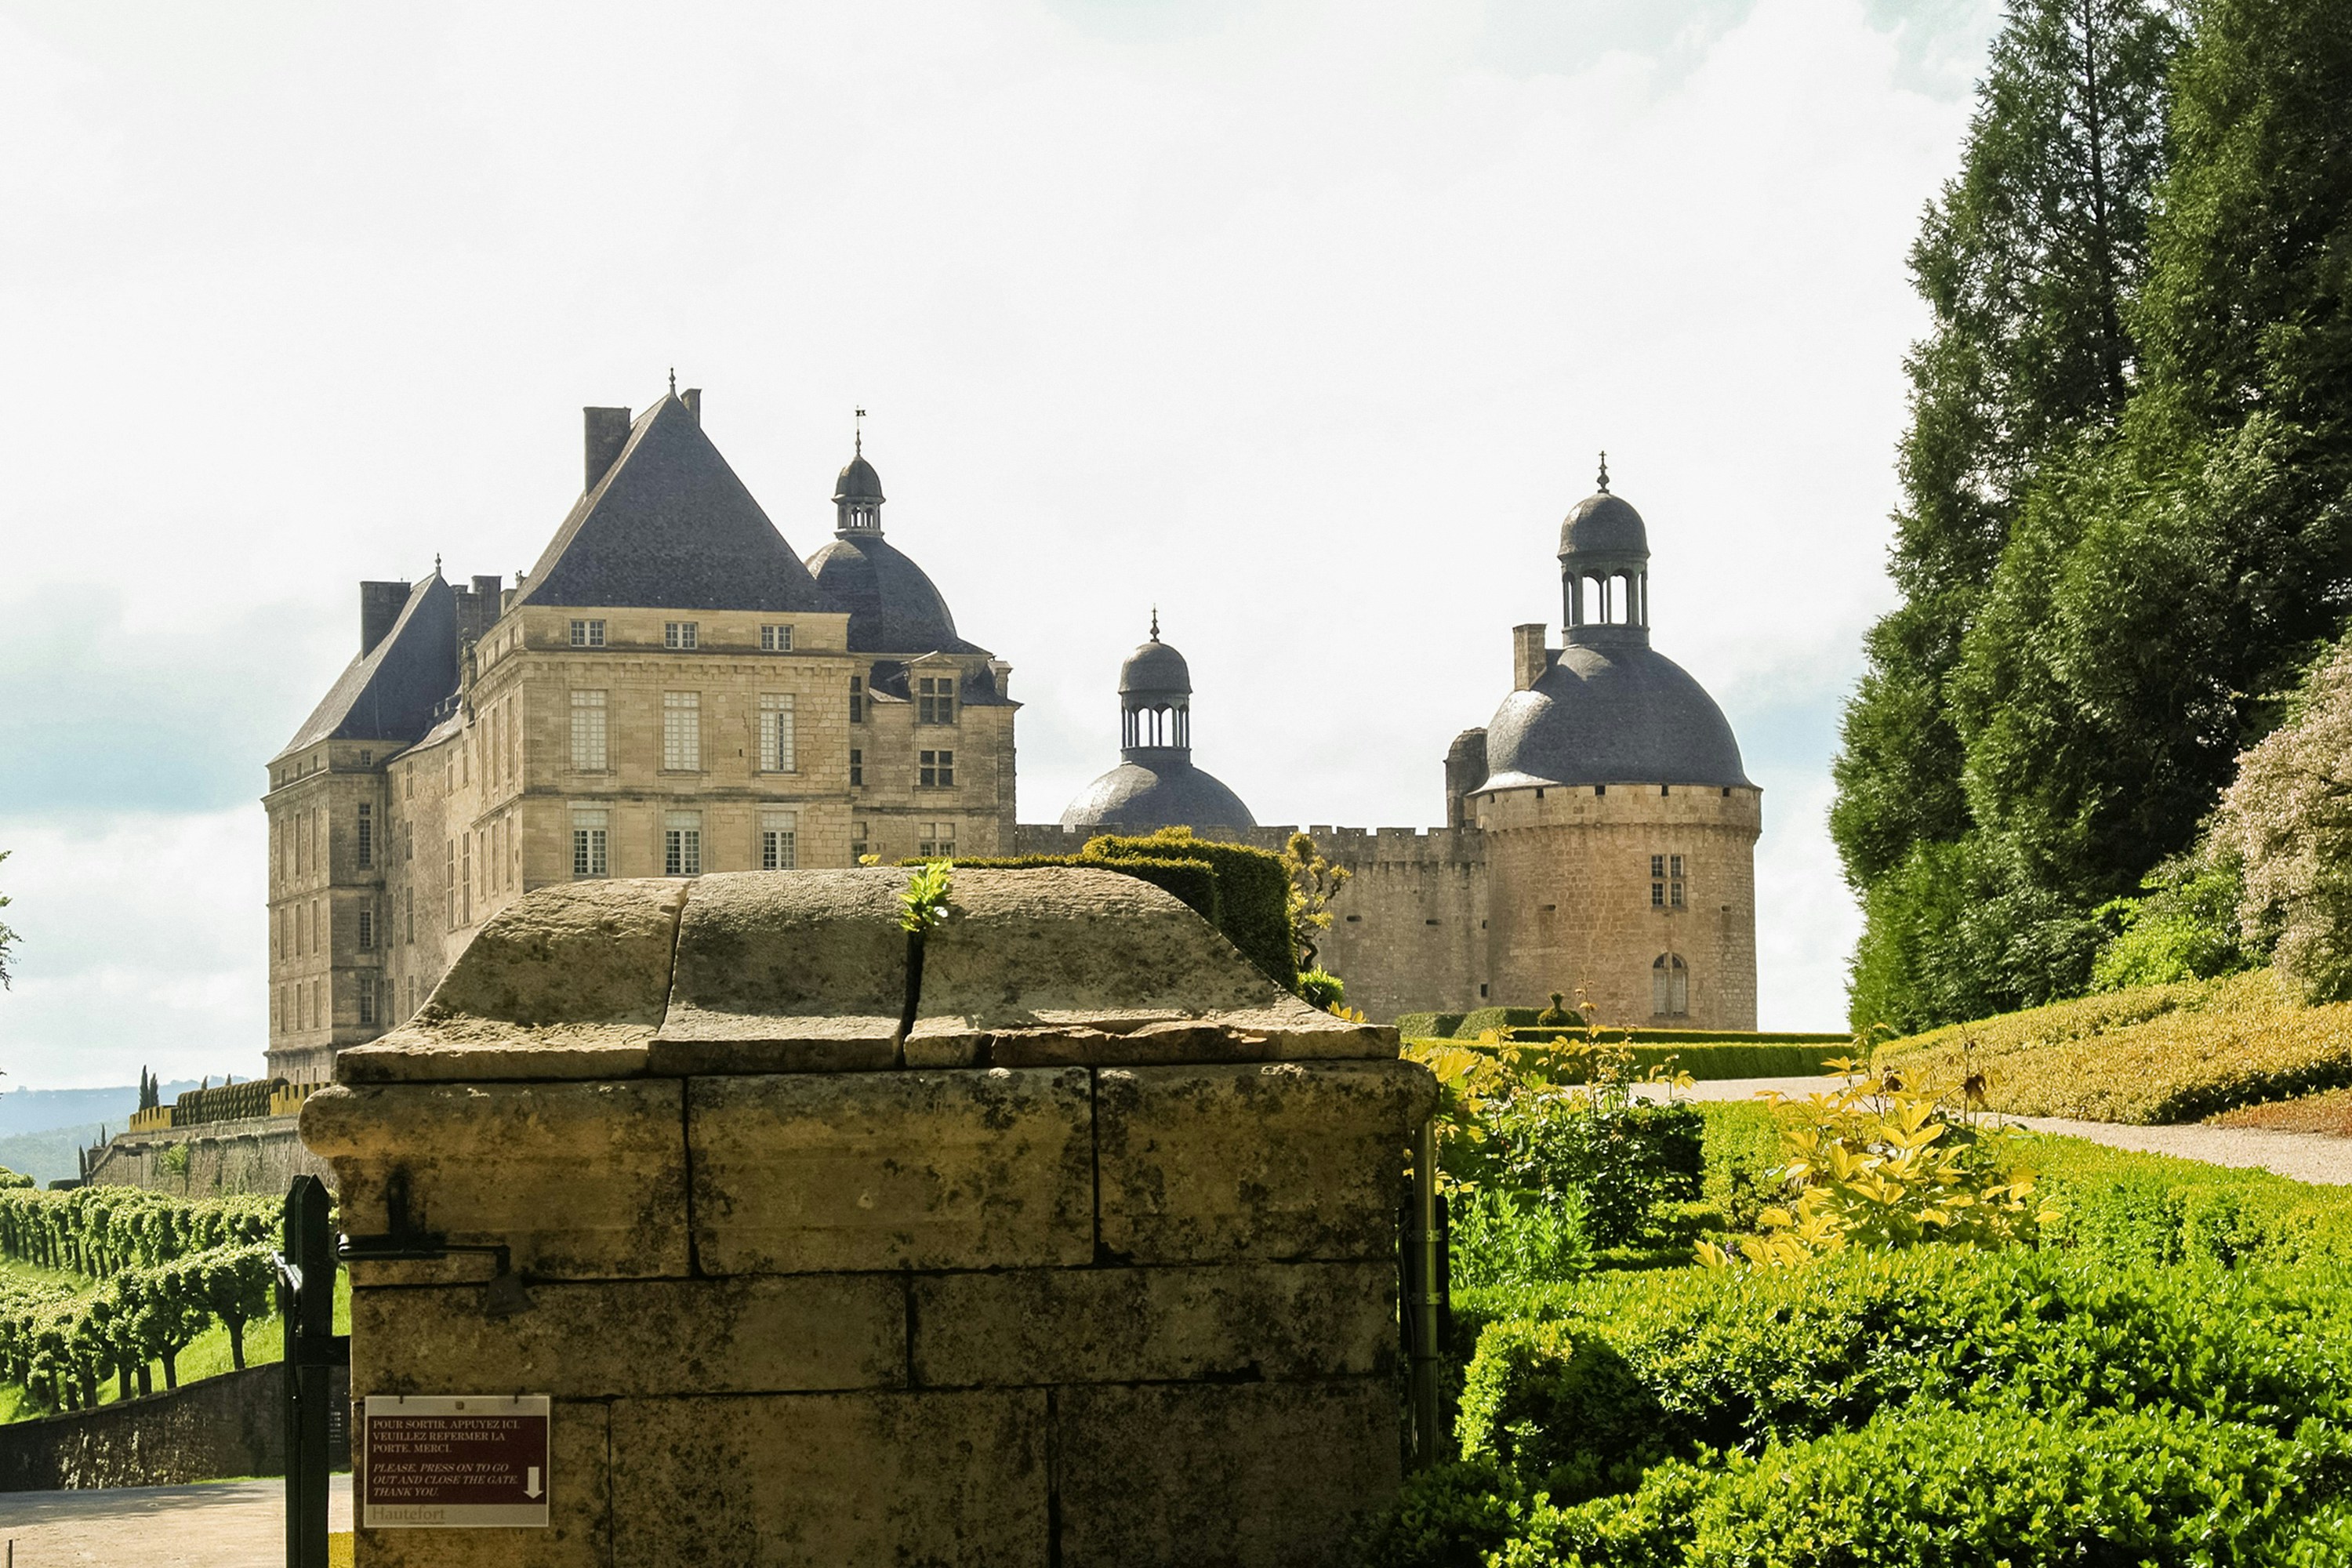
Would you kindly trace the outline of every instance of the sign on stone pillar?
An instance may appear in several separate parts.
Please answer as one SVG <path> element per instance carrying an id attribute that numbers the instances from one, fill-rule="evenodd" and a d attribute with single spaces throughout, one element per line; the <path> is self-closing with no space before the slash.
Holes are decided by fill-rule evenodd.
<path id="1" fill-rule="evenodd" d="M 371 1395 L 365 1398 L 360 1524 L 363 1529 L 547 1527 L 549 1521 L 551 1400 L 549 1396 Z"/>

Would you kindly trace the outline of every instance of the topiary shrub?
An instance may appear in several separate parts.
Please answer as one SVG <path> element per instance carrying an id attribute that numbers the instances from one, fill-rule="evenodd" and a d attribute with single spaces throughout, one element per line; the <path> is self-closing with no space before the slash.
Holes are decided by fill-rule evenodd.
<path id="1" fill-rule="evenodd" d="M 1644 1468 L 1673 1452 L 1659 1438 L 1666 1426 L 1656 1396 L 1608 1341 L 1580 1322 L 1505 1321 L 1486 1329 L 1465 1376 L 1456 1431 L 1464 1460 L 1491 1463 L 1559 1498 L 1586 1498 L 1635 1485 Z"/>
<path id="2" fill-rule="evenodd" d="M 1147 837 L 1098 836 L 1086 843 L 1079 862 L 1117 865 L 1136 858 L 1179 858 L 1203 861 L 1215 872 L 1219 906 L 1218 927 L 1237 950 L 1286 989 L 1295 989 L 1297 978 L 1289 912 L 1290 879 L 1279 856 L 1256 848 L 1195 838 L 1188 829 L 1172 828 Z"/>
<path id="3" fill-rule="evenodd" d="M 1555 992 L 1549 994 L 1549 1005 L 1538 1013 L 1535 1021 L 1537 1026 L 1564 1028 L 1580 1026 L 1581 1020 L 1579 1015 L 1563 1007 L 1564 993 Z"/>

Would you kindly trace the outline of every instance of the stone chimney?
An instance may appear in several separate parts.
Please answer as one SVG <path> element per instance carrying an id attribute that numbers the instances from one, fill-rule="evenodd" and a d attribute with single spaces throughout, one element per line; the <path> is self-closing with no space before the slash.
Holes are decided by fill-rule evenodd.
<path id="1" fill-rule="evenodd" d="M 1549 656 L 1546 647 L 1546 626 L 1541 623 L 1518 625 L 1512 628 L 1515 690 L 1523 691 L 1530 689 L 1549 666 Z"/>
<path id="2" fill-rule="evenodd" d="M 625 407 L 584 407 L 584 490 L 594 489 L 618 458 L 627 439 L 631 423 L 631 411 Z"/>
<path id="3" fill-rule="evenodd" d="M 701 388 L 697 387 L 687 389 L 679 395 L 681 402 L 698 427 L 701 426 Z"/>
<path id="4" fill-rule="evenodd" d="M 405 581 L 378 582 L 362 581 L 360 585 L 362 603 L 362 658 L 373 651 L 390 632 L 405 605 L 412 587 Z"/>

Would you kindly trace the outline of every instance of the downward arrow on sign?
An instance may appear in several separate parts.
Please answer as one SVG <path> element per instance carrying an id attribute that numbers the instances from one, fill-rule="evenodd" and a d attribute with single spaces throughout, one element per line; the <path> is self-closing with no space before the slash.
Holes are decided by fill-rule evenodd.
<path id="1" fill-rule="evenodd" d="M 541 1489 L 540 1481 L 541 1470 L 540 1467 L 528 1467 L 525 1491 L 526 1498 L 536 1499 L 541 1495 Z"/>

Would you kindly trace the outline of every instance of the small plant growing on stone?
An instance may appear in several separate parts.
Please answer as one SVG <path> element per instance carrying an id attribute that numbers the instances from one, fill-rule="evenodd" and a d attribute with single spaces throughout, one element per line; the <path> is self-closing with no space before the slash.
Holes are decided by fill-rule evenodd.
<path id="1" fill-rule="evenodd" d="M 915 868 L 906 889 L 899 895 L 902 907 L 900 925 L 909 934 L 920 935 L 945 921 L 951 885 L 952 862 L 942 859 Z"/>

